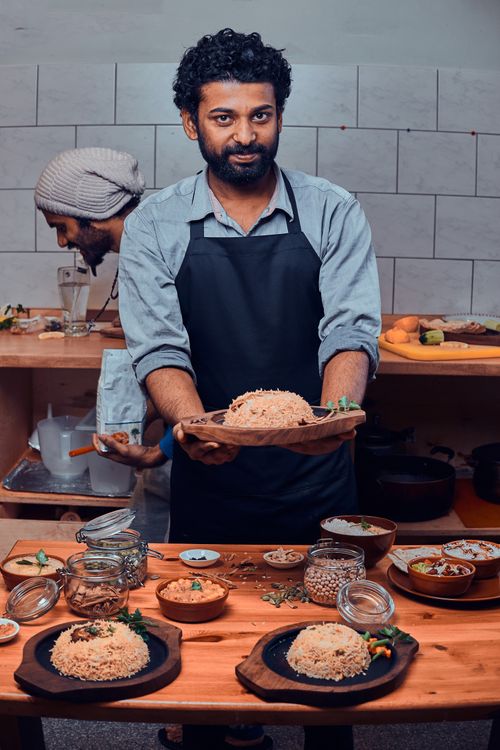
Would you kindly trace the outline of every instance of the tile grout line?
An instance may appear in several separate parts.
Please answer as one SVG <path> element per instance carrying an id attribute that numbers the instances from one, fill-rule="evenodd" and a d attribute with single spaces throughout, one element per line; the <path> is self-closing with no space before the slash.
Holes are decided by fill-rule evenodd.
<path id="1" fill-rule="evenodd" d="M 436 238 L 437 216 L 437 197 L 438 199 L 437 193 L 434 197 L 434 208 L 433 231 L 433 254 L 432 256 L 435 260 L 436 256 Z"/>
<path id="2" fill-rule="evenodd" d="M 35 103 L 35 127 L 39 126 L 38 125 L 38 117 L 39 95 L 39 65 L 37 65 L 36 68 L 36 80 Z"/>
<path id="3" fill-rule="evenodd" d="M 393 258 L 392 268 L 393 272 L 392 289 L 392 299 L 391 312 L 394 313 L 395 303 L 396 278 L 396 258 Z"/>
<path id="4" fill-rule="evenodd" d="M 157 125 L 154 125 L 154 141 L 153 146 L 154 150 L 153 157 L 153 189 L 156 189 L 157 177 Z"/>
<path id="5" fill-rule="evenodd" d="M 472 315 L 473 307 L 473 298 L 474 288 L 475 266 L 475 259 L 472 259 L 472 263 L 471 282 L 470 305 L 470 312 Z"/>
<path id="6" fill-rule="evenodd" d="M 439 67 L 436 71 L 436 132 L 439 132 Z"/>
<path id="7" fill-rule="evenodd" d="M 477 198 L 478 194 L 478 153 L 479 141 L 479 137 L 476 133 L 475 140 L 476 138 L 475 151 L 475 195 Z"/>
<path id="8" fill-rule="evenodd" d="M 118 65 L 116 62 L 114 65 L 114 103 L 113 124 L 116 125 L 117 123 L 117 91 L 118 69 Z"/>
<path id="9" fill-rule="evenodd" d="M 399 194 L 399 160 L 400 138 L 400 132 L 401 131 L 397 130 L 396 135 L 396 189 L 395 194 Z"/>
<path id="10" fill-rule="evenodd" d="M 316 143 L 315 164 L 315 172 L 316 176 L 318 176 L 319 166 L 319 127 L 317 127 L 316 130 L 316 139 L 315 137 Z"/>
<path id="11" fill-rule="evenodd" d="M 357 86 L 356 109 L 356 128 L 359 128 L 359 120 L 360 98 L 360 67 L 361 66 L 357 65 Z"/>

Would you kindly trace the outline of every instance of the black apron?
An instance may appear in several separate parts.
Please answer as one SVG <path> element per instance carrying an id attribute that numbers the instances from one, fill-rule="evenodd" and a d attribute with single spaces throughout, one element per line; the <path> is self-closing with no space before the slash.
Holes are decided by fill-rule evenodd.
<path id="1" fill-rule="evenodd" d="M 319 323 L 324 313 L 319 287 L 320 260 L 301 229 L 294 194 L 287 178 L 283 176 L 295 217 L 288 220 L 288 234 L 226 238 L 205 237 L 203 219 L 191 222 L 189 246 L 176 279 L 176 286 L 184 324 L 189 336 L 192 363 L 197 379 L 197 389 L 206 411 L 226 408 L 233 398 L 245 392 L 261 388 L 288 390 L 299 394 L 311 404 L 320 404 L 322 384 L 318 371 Z M 176 442 L 171 475 L 171 541 L 205 543 L 313 543 L 319 535 L 319 521 L 329 515 L 356 512 L 355 482 L 347 444 L 329 455 L 307 456 L 276 447 L 242 448 L 234 461 L 218 466 L 208 466 L 191 459 Z"/>

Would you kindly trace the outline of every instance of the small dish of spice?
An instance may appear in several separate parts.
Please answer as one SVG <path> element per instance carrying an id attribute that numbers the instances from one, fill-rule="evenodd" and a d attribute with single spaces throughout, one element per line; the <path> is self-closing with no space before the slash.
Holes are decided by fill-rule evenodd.
<path id="1" fill-rule="evenodd" d="M 20 628 L 18 623 L 12 620 L 5 618 L 0 618 L 0 644 L 5 643 L 12 640 L 16 637 L 19 632 Z"/>
<path id="2" fill-rule="evenodd" d="M 304 559 L 304 555 L 292 548 L 286 549 L 282 547 L 278 547 L 277 549 L 263 553 L 263 558 L 266 563 L 272 567 L 280 569 L 289 569 L 298 566 Z"/>
<path id="3" fill-rule="evenodd" d="M 179 557 L 183 563 L 191 567 L 200 568 L 208 567 L 215 564 L 220 558 L 220 553 L 214 550 L 204 549 L 188 549 L 179 553 Z"/>

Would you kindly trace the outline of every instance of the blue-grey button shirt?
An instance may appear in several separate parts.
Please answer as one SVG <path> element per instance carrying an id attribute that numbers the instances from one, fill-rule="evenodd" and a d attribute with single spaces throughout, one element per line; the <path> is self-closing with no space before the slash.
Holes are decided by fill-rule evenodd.
<path id="1" fill-rule="evenodd" d="M 191 362 L 189 337 L 183 323 L 175 282 L 190 240 L 190 221 L 204 218 L 204 232 L 207 237 L 240 237 L 287 233 L 287 221 L 294 217 L 281 172 L 276 170 L 278 181 L 274 199 L 246 234 L 213 198 L 205 171 L 183 180 L 145 199 L 126 220 L 119 255 L 119 313 L 138 380 L 142 383 L 150 372 L 163 367 L 174 367 L 186 370 L 197 380 Z M 324 179 L 296 171 L 285 170 L 295 195 L 301 227 L 321 261 L 319 284 L 324 311 L 319 327 L 318 365 L 321 377 L 328 360 L 341 351 L 365 351 L 370 360 L 370 378 L 374 375 L 378 361 L 377 337 L 380 331 L 380 298 L 376 263 L 369 225 L 357 200 L 348 192 Z"/>

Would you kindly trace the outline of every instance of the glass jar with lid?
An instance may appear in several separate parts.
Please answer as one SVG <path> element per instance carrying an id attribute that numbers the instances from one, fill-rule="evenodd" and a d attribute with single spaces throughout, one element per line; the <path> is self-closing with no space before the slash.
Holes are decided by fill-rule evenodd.
<path id="1" fill-rule="evenodd" d="M 85 551 L 69 557 L 65 567 L 58 569 L 59 579 L 55 580 L 39 576 L 30 578 L 18 584 L 12 589 L 5 606 L 5 612 L 8 617 L 20 623 L 38 619 L 50 611 L 57 603 L 63 590 L 69 608 L 79 615 L 88 618 L 99 618 L 114 615 L 127 604 L 129 592 L 127 565 L 120 557 L 109 555 L 96 555 Z"/>
<path id="2" fill-rule="evenodd" d="M 339 590 L 337 596 L 337 610 L 347 624 L 357 630 L 369 631 L 389 623 L 394 613 L 395 606 L 393 598 L 385 588 L 374 581 L 365 580 L 346 582 Z"/>
<path id="3" fill-rule="evenodd" d="M 126 563 L 127 573 L 129 577 L 129 588 L 136 588 L 143 585 L 147 575 L 147 556 L 163 559 L 163 554 L 155 550 L 149 548 L 147 542 L 143 541 L 139 533 L 128 528 L 135 516 L 135 511 L 131 509 L 121 509 L 101 516 L 89 522 L 76 533 L 76 538 L 78 542 L 86 543 L 89 551 L 94 554 L 119 556 Z"/>
<path id="4" fill-rule="evenodd" d="M 93 618 L 106 617 L 115 614 L 127 604 L 129 592 L 128 573 L 128 562 L 118 556 L 107 554 L 90 554 L 86 552 L 80 552 L 69 557 L 64 568 L 59 571 L 62 579 L 65 598 L 69 608 L 81 616 Z"/>
<path id="5" fill-rule="evenodd" d="M 307 555 L 307 562 L 304 575 L 304 584 L 310 599 L 315 603 L 330 606 L 336 606 L 338 592 L 344 584 L 366 578 L 366 571 L 364 561 L 364 551 L 356 545 L 348 545 L 330 540 L 322 540 L 309 548 Z"/>

